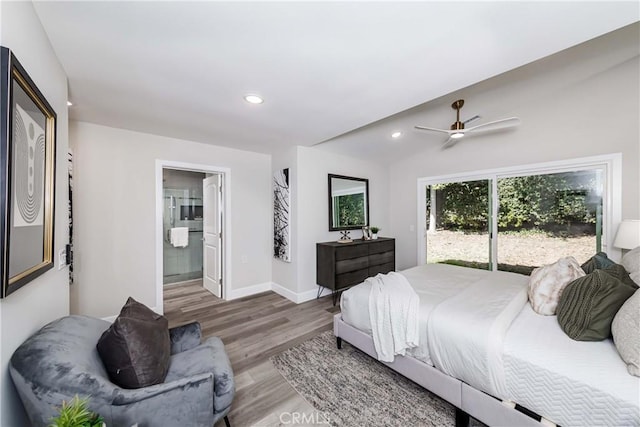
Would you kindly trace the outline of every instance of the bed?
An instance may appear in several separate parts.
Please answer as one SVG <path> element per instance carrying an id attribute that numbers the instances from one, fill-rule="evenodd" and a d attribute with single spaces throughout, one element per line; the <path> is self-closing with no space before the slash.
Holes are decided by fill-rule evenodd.
<path id="1" fill-rule="evenodd" d="M 440 264 L 413 267 L 402 272 L 419 297 L 419 345 L 404 355 L 383 363 L 458 407 L 457 420 L 462 425 L 467 414 L 489 425 L 538 425 L 542 422 L 563 425 L 640 425 L 640 378 L 629 374 L 612 341 L 588 342 L 574 341 L 565 335 L 554 316 L 541 316 L 534 312 L 527 301 L 526 291 L 529 277 L 507 272 L 491 272 Z M 373 357 L 379 358 L 373 343 L 369 303 L 370 283 L 366 282 L 344 292 L 341 299 L 341 312 L 334 317 L 334 331 L 339 343 L 344 340 Z"/>

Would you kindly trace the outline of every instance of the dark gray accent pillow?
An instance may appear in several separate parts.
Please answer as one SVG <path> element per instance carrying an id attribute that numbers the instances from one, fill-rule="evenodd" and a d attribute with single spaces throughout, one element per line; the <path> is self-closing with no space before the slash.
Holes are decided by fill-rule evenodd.
<path id="1" fill-rule="evenodd" d="M 592 257 L 583 264 L 581 266 L 585 273 L 589 274 L 598 269 L 604 269 L 613 265 L 615 265 L 615 262 L 608 258 L 607 254 L 604 252 L 599 252 Z"/>
<path id="2" fill-rule="evenodd" d="M 557 317 L 559 325 L 570 338 L 580 341 L 598 341 L 603 340 L 611 336 L 611 324 L 617 312 L 627 299 L 634 293 L 634 289 L 624 284 L 618 279 L 604 270 L 599 269 L 568 284 L 561 294 L 557 309 Z"/>
<path id="3" fill-rule="evenodd" d="M 123 388 L 132 389 L 145 387 L 163 382 L 168 371 L 170 360 L 170 342 L 167 318 L 156 313 L 144 305 L 129 297 L 115 321 L 102 335 L 97 344 L 97 349 L 112 382 Z"/>

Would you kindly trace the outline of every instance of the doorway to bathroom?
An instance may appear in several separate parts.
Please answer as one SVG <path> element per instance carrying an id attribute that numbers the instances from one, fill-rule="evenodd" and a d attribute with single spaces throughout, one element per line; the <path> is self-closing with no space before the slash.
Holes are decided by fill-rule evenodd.
<path id="1" fill-rule="evenodd" d="M 226 294 L 226 268 L 228 264 L 226 235 L 225 228 L 229 228 L 227 218 L 229 199 L 226 189 L 230 176 L 229 170 L 222 168 L 157 160 L 156 171 L 156 218 L 157 240 L 156 248 L 157 272 L 156 282 L 158 299 L 162 301 L 164 292 L 168 287 L 189 286 L 202 286 L 218 298 L 224 298 Z"/>
<path id="2" fill-rule="evenodd" d="M 163 247 L 163 285 L 175 284 L 197 279 L 202 280 L 203 276 L 203 251 L 202 247 L 203 235 L 203 218 L 204 214 L 203 199 L 203 181 L 206 177 L 205 173 L 163 168 L 163 232 L 164 236 Z"/>

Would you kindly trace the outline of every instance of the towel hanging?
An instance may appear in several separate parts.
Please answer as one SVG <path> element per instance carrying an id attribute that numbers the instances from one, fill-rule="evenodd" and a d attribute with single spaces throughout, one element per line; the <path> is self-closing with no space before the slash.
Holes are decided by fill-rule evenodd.
<path id="1" fill-rule="evenodd" d="M 175 247 L 184 247 L 188 246 L 188 234 L 189 230 L 188 227 L 174 227 L 176 228 L 171 228 L 170 233 L 170 243 Z"/>

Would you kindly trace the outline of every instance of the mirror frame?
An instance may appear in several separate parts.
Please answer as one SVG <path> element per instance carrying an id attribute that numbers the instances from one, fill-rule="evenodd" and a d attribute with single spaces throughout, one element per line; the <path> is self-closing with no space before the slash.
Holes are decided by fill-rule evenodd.
<path id="1" fill-rule="evenodd" d="M 369 226 L 369 180 L 364 178 L 359 178 L 333 174 L 328 174 L 328 211 L 329 231 L 356 230 L 362 229 L 363 226 Z M 355 226 L 335 227 L 332 220 L 333 218 L 333 208 L 332 185 L 332 179 L 335 178 L 363 182 L 365 185 L 365 224 Z"/>

